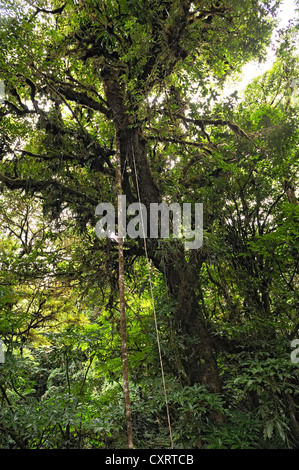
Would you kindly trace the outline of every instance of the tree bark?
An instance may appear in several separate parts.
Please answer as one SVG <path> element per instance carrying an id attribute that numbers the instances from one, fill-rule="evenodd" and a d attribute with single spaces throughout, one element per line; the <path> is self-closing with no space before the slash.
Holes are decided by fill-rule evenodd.
<path id="1" fill-rule="evenodd" d="M 190 259 L 187 262 L 183 250 L 180 255 L 180 262 L 178 262 L 178 258 L 169 263 L 166 273 L 170 288 L 177 302 L 177 306 L 174 321 L 174 327 L 177 337 L 184 346 L 181 351 L 181 361 L 190 385 L 197 383 L 204 385 L 213 393 L 218 393 L 220 390 L 218 369 L 214 354 L 213 345 L 208 325 L 203 313 L 202 305 L 200 300 L 199 277 L 199 273 L 204 260 L 202 253 L 198 251 L 190 255 Z M 173 268 L 178 265 L 178 269 Z"/>

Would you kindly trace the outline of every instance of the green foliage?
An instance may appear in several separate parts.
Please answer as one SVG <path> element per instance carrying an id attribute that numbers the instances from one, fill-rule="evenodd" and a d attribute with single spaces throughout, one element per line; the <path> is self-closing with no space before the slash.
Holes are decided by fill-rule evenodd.
<path id="1" fill-rule="evenodd" d="M 5 363 L 0 365 L 0 447 L 39 449 L 82 448 L 127 448 L 123 394 L 118 288 L 118 250 L 114 240 L 98 240 L 94 233 L 96 205 L 101 201 L 115 203 L 115 151 L 121 149 L 123 185 L 129 202 L 135 202 L 139 196 L 136 186 L 137 170 L 142 199 L 149 204 L 153 194 L 168 202 L 204 203 L 204 245 L 194 253 L 186 252 L 176 240 L 148 241 L 152 290 L 142 240 L 125 240 L 127 324 L 133 432 L 135 448 L 171 448 L 152 302 L 153 291 L 173 439 L 175 448 L 215 449 L 297 448 L 299 440 L 298 364 L 290 363 L 290 343 L 298 334 L 298 102 L 294 97 L 293 80 L 298 76 L 297 29 L 293 25 L 279 33 L 275 62 L 269 71 L 251 82 L 242 96 L 235 92 L 223 98 L 227 79 L 240 73 L 243 65 L 251 59 L 262 60 L 269 44 L 279 2 L 250 0 L 217 2 L 137 0 L 66 2 L 64 6 L 55 1 L 24 2 L 20 1 L 0 1 L 0 78 L 5 84 L 5 100 L 0 108 L 0 337 L 5 346 Z M 211 366 L 218 378 L 211 381 Z"/>

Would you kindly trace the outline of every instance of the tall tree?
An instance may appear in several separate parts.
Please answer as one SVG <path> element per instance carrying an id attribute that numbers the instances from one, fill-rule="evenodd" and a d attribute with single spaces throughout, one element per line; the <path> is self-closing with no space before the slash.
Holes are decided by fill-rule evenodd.
<path id="1" fill-rule="evenodd" d="M 196 202 L 197 193 L 192 187 L 182 190 L 185 172 L 195 164 L 201 165 L 208 172 L 210 156 L 218 157 L 221 153 L 221 146 L 229 140 L 237 153 L 241 151 L 239 141 L 247 140 L 248 136 L 230 117 L 216 115 L 212 105 L 217 96 L 213 86 L 216 81 L 220 87 L 231 73 L 240 71 L 242 64 L 253 58 L 262 58 L 269 43 L 279 2 L 251 0 L 210 1 L 102 0 L 85 0 L 81 2 L 1 2 L 6 13 L 1 22 L 0 74 L 6 88 L 6 98 L 1 110 L 1 148 L 2 162 L 0 180 L 9 190 L 23 189 L 42 198 L 45 210 L 54 220 L 66 209 L 82 228 L 95 224 L 94 212 L 98 201 L 115 202 L 115 153 L 118 148 L 121 164 L 122 186 L 129 203 L 139 201 L 137 183 L 140 190 L 140 201 L 146 206 L 172 198 L 172 202 Z M 173 327 L 179 341 L 186 380 L 191 385 L 198 383 L 206 385 L 213 393 L 220 390 L 219 376 L 209 322 L 204 313 L 200 273 L 209 252 L 205 248 L 185 252 L 183 243 L 175 241 L 161 249 L 156 239 L 147 239 L 149 257 L 154 265 L 165 274 L 170 293 L 176 301 L 176 311 L 173 318 Z M 144 255 L 142 240 L 129 241 L 125 256 L 127 260 Z M 214 221 L 213 207 L 205 209 L 206 230 Z M 196 88 L 200 91 L 201 100 L 194 98 Z"/>

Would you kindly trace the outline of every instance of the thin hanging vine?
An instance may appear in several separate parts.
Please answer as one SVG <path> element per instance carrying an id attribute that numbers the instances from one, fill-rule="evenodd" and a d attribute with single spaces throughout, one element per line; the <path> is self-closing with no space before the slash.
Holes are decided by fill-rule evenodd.
<path id="1" fill-rule="evenodd" d="M 133 440 L 133 436 L 131 414 L 129 380 L 129 370 L 127 346 L 127 330 L 126 323 L 125 300 L 125 287 L 124 264 L 124 255 L 123 248 L 124 240 L 122 236 L 124 227 L 123 226 L 122 209 L 121 204 L 119 208 L 118 233 L 118 246 L 119 268 L 119 289 L 120 311 L 121 341 L 122 360 L 123 380 L 124 399 L 125 403 L 128 444 L 129 449 L 134 449 Z M 122 196 L 122 182 L 121 159 L 119 147 L 117 143 L 116 156 L 117 161 L 116 166 L 116 191 L 118 196 Z"/>

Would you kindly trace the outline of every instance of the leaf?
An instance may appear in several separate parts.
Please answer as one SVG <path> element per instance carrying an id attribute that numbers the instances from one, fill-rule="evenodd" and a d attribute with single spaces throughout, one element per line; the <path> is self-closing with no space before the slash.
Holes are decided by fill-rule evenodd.
<path id="1" fill-rule="evenodd" d="M 268 438 L 269 440 L 272 436 L 273 434 L 274 425 L 273 421 L 269 421 L 266 425 L 264 429 L 264 435 L 266 439 Z"/>

